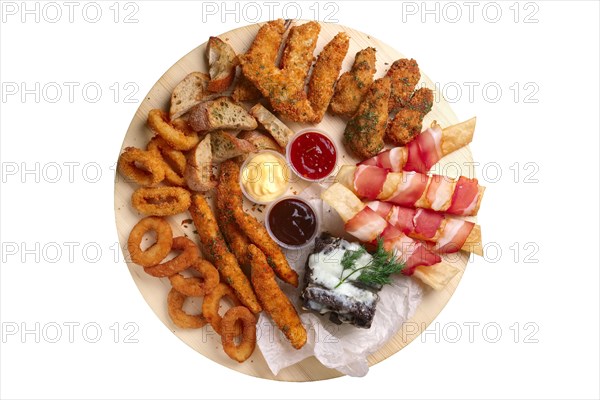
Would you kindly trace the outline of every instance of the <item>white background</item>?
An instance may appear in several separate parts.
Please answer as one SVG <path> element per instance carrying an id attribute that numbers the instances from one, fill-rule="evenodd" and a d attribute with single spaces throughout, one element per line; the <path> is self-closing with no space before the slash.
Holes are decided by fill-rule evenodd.
<path id="1" fill-rule="evenodd" d="M 333 19 L 383 40 L 407 56 L 417 59 L 422 71 L 444 88 L 461 87 L 464 92 L 451 104 L 460 119 L 478 115 L 476 137 L 471 147 L 475 160 L 494 168 L 476 172 L 488 189 L 479 217 L 490 252 L 470 265 L 455 295 L 423 339 L 419 338 L 396 355 L 372 368 L 366 377 L 300 384 L 265 381 L 239 374 L 208 360 L 191 350 L 160 323 L 140 295 L 123 262 L 114 258 L 116 235 L 113 210 L 113 171 L 124 134 L 138 104 L 124 102 L 126 82 L 139 85 L 138 101 L 173 63 L 209 37 L 249 23 L 232 15 L 203 16 L 201 2 L 138 2 L 137 23 L 125 24 L 123 3 L 118 23 L 113 22 L 112 2 L 101 2 L 103 14 L 98 24 L 86 22 L 81 14 L 83 2 L 75 10 L 73 23 L 68 22 L 68 8 L 59 2 L 63 15 L 58 23 L 35 22 L 32 14 L 21 24 L 21 14 L 1 16 L 1 82 L 21 84 L 79 82 L 72 104 L 65 85 L 59 102 L 49 102 L 56 92 L 42 93 L 38 104 L 34 95 L 9 95 L 0 102 L 2 179 L 1 202 L 1 316 L 2 326 L 0 392 L 2 398 L 117 398 L 310 397 L 344 398 L 379 397 L 426 398 L 599 398 L 598 143 L 599 8 L 597 2 L 536 2 L 532 5 L 498 2 L 502 15 L 495 24 L 495 6 L 483 13 L 484 2 L 475 7 L 471 23 L 465 3 L 438 4 L 439 23 L 435 14 L 424 14 L 422 2 L 338 2 Z M 36 162 L 63 164 L 60 181 L 51 184 L 57 170 L 47 167 L 44 173 L 21 176 L 21 167 L 34 168 Z M 91 321 L 103 329 L 98 343 L 87 343 L 80 328 Z M 81 87 L 95 81 L 104 91 L 96 104 L 82 97 Z M 137 323 L 136 343 L 124 343 L 125 322 Z M 36 321 L 47 330 L 37 344 L 35 334 L 21 335 L 22 328 L 34 329 Z M 82 165 L 92 162 L 100 164 L 103 176 L 94 184 L 95 168 L 82 175 Z M 63 328 L 59 342 L 49 343 L 54 322 Z M 314 18 L 313 2 L 299 4 L 306 19 Z M 71 183 L 64 162 L 78 162 Z M 66 323 L 80 323 L 70 344 Z M 121 90 L 116 103 L 110 87 L 117 82 Z M 72 259 L 64 242 L 77 242 Z M 478 83 L 470 100 L 466 82 Z M 335 8 L 319 6 L 321 19 Z M 499 86 L 503 93 L 496 103 L 493 88 Z M 38 254 L 26 254 L 22 248 L 34 249 L 38 242 Z M 469 339 L 468 323 L 479 324 Z M 457 9 L 462 11 L 461 21 L 452 24 Z M 262 21 L 269 18 L 267 6 L 263 6 Z M 503 175 L 493 183 L 497 166 Z M 54 10 L 47 9 L 46 18 L 55 18 Z M 538 22 L 523 22 L 529 13 Z M 115 322 L 121 335 L 115 344 Z M 515 183 L 515 162 L 521 171 Z M 486 83 L 490 88 L 485 97 L 481 89 Z M 103 251 L 96 262 L 95 246 Z M 273 16 L 281 17 L 282 2 Z M 502 336 L 493 343 L 499 326 Z M 521 90 L 515 99 L 515 81 Z M 497 247 L 503 252 L 495 262 Z"/>

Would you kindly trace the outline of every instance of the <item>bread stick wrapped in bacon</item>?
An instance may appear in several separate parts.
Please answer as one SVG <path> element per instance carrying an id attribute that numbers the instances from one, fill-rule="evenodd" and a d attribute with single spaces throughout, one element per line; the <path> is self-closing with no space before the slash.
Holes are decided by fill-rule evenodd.
<path id="1" fill-rule="evenodd" d="M 390 172 L 386 169 L 369 165 L 361 165 L 357 166 L 343 166 L 338 173 L 336 180 L 351 190 L 361 198 L 371 200 L 379 200 L 406 207 L 416 207 L 433 210 L 455 215 L 468 216 L 477 215 L 485 188 L 479 185 L 477 179 L 470 179 L 463 176 L 454 179 L 440 175 L 427 175 L 413 171 Z"/>
<path id="2" fill-rule="evenodd" d="M 431 168 L 435 164 L 443 157 L 469 144 L 472 140 L 475 127 L 476 119 L 475 117 L 466 121 L 443 129 L 435 123 L 417 136 L 414 140 L 410 142 L 404 147 L 396 147 L 384 151 L 360 163 L 360 165 L 369 165 L 384 168 L 394 172 L 407 171 L 415 171 L 421 173 L 427 173 Z"/>
<path id="3" fill-rule="evenodd" d="M 470 252 L 482 256 L 481 230 L 480 226 L 474 223 L 433 211 L 420 208 L 411 208 L 399 206 L 390 203 L 378 201 L 367 202 L 368 207 L 384 218 L 389 223 L 400 230 L 411 238 L 422 240 L 433 243 L 431 249 L 438 254 L 454 253 L 461 250 Z"/>
<path id="4" fill-rule="evenodd" d="M 460 270 L 451 264 L 442 261 L 441 257 L 428 249 L 426 245 L 407 236 L 399 229 L 390 224 L 382 217 L 365 204 L 351 191 L 339 183 L 335 183 L 322 193 L 322 199 L 336 210 L 345 223 L 346 231 L 361 241 L 367 243 L 371 243 L 379 237 L 383 239 L 385 250 L 390 251 L 396 251 L 399 258 L 404 262 L 405 266 L 401 273 L 407 275 L 414 275 L 428 285 L 437 290 L 443 288 Z"/>

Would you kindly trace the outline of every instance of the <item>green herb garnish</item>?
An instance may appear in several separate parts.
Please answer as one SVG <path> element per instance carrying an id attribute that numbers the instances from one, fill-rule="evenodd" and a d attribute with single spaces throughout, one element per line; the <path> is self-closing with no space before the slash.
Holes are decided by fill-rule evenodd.
<path id="1" fill-rule="evenodd" d="M 356 262 L 362 255 L 366 253 L 366 249 L 362 246 L 357 250 L 354 250 L 346 251 L 343 256 L 341 262 L 342 267 L 343 265 L 343 270 L 352 269 L 354 266 Z"/>
<path id="2" fill-rule="evenodd" d="M 346 281 L 352 276 L 360 271 L 357 281 L 370 285 L 383 285 L 391 283 L 390 275 L 400 272 L 405 266 L 403 262 L 397 262 L 397 251 L 385 251 L 382 238 L 378 237 L 376 251 L 372 254 L 372 258 L 369 263 L 362 267 L 354 269 L 356 261 L 367 251 L 363 247 L 355 251 L 347 251 L 342 258 L 341 262 L 343 269 L 342 273 L 340 277 L 340 281 L 336 286 L 336 288 Z M 348 269 L 353 269 L 351 273 L 344 277 L 343 274 Z"/>

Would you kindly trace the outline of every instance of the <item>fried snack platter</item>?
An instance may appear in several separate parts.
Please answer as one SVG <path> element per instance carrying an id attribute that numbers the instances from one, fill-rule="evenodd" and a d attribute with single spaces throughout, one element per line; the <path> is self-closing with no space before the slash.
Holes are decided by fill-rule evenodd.
<path id="1" fill-rule="evenodd" d="M 246 374 L 263 378 L 287 381 L 308 381 L 328 379 L 341 376 L 338 371 L 324 367 L 313 356 L 280 371 L 276 376 L 271 372 L 257 347 L 249 359 L 242 363 L 235 362 L 225 354 L 220 336 L 207 325 L 200 329 L 180 329 L 172 321 L 168 314 L 167 300 L 172 286 L 169 278 L 156 278 L 145 272 L 143 267 L 127 259 L 127 265 L 135 283 L 149 305 L 164 324 L 178 337 L 195 350 L 219 364 Z M 191 72 L 198 71 L 208 73 L 208 64 L 205 56 L 206 42 L 183 57 L 164 74 L 145 97 L 136 113 L 126 134 L 121 151 L 130 146 L 145 149 L 153 134 L 147 127 L 148 113 L 154 109 L 169 110 L 171 94 L 176 85 Z M 442 290 L 426 290 L 422 302 L 409 322 L 384 346 L 369 357 L 369 364 L 374 365 L 397 352 L 419 335 L 433 320 L 443 308 L 456 289 L 468 261 L 468 253 L 460 252 L 451 255 L 452 264 L 461 270 Z M 342 73 L 350 69 L 354 61 L 354 54 L 363 49 L 373 47 L 377 50 L 375 79 L 384 75 L 394 61 L 405 56 L 380 41 L 368 35 L 340 25 L 321 23 L 321 30 L 314 54 L 318 55 L 326 44 L 340 32 L 345 32 L 349 37 L 349 49 L 342 65 Z M 126 249 L 130 232 L 143 217 L 131 205 L 131 197 L 137 186 L 117 174 L 115 188 L 115 216 L 121 247 Z M 319 124 L 284 122 L 295 132 L 311 126 L 328 132 L 336 143 L 339 153 L 338 164 L 355 164 L 358 160 L 349 153 L 341 141 L 347 120 L 327 112 Z M 237 29 L 218 36 L 231 46 L 237 54 L 243 54 L 250 46 L 261 24 L 257 24 Z M 435 119 L 443 128 L 460 122 L 442 97 L 436 93 L 433 109 L 424 118 L 423 127 L 429 126 Z M 173 237 L 185 236 L 196 243 L 201 244 L 188 211 L 176 215 L 165 217 L 171 228 Z M 466 146 L 441 159 L 439 166 L 450 165 L 465 165 L 472 160 L 470 149 Z M 264 221 L 264 207 L 257 207 L 244 198 L 244 209 L 260 221 Z M 308 184 L 302 180 L 291 185 L 290 192 L 300 193 Z M 421 71 L 421 83 L 434 90 L 432 81 Z M 202 305 L 191 298 L 188 310 L 200 310 Z M 214 208 L 214 190 L 206 195 L 207 199 Z M 470 169 L 464 168 L 459 174 L 472 178 Z M 293 25 L 300 25 L 307 21 L 295 21 Z"/>

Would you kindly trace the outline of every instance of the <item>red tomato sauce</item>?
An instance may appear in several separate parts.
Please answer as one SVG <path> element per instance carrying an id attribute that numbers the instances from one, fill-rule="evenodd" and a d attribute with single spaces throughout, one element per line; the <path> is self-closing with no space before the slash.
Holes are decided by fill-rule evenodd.
<path id="1" fill-rule="evenodd" d="M 337 155 L 335 146 L 331 140 L 323 134 L 316 132 L 307 132 L 295 138 L 291 144 L 290 153 L 290 160 L 297 173 L 302 177 L 312 180 L 318 180 L 326 177 L 334 170 L 337 159 Z"/>

